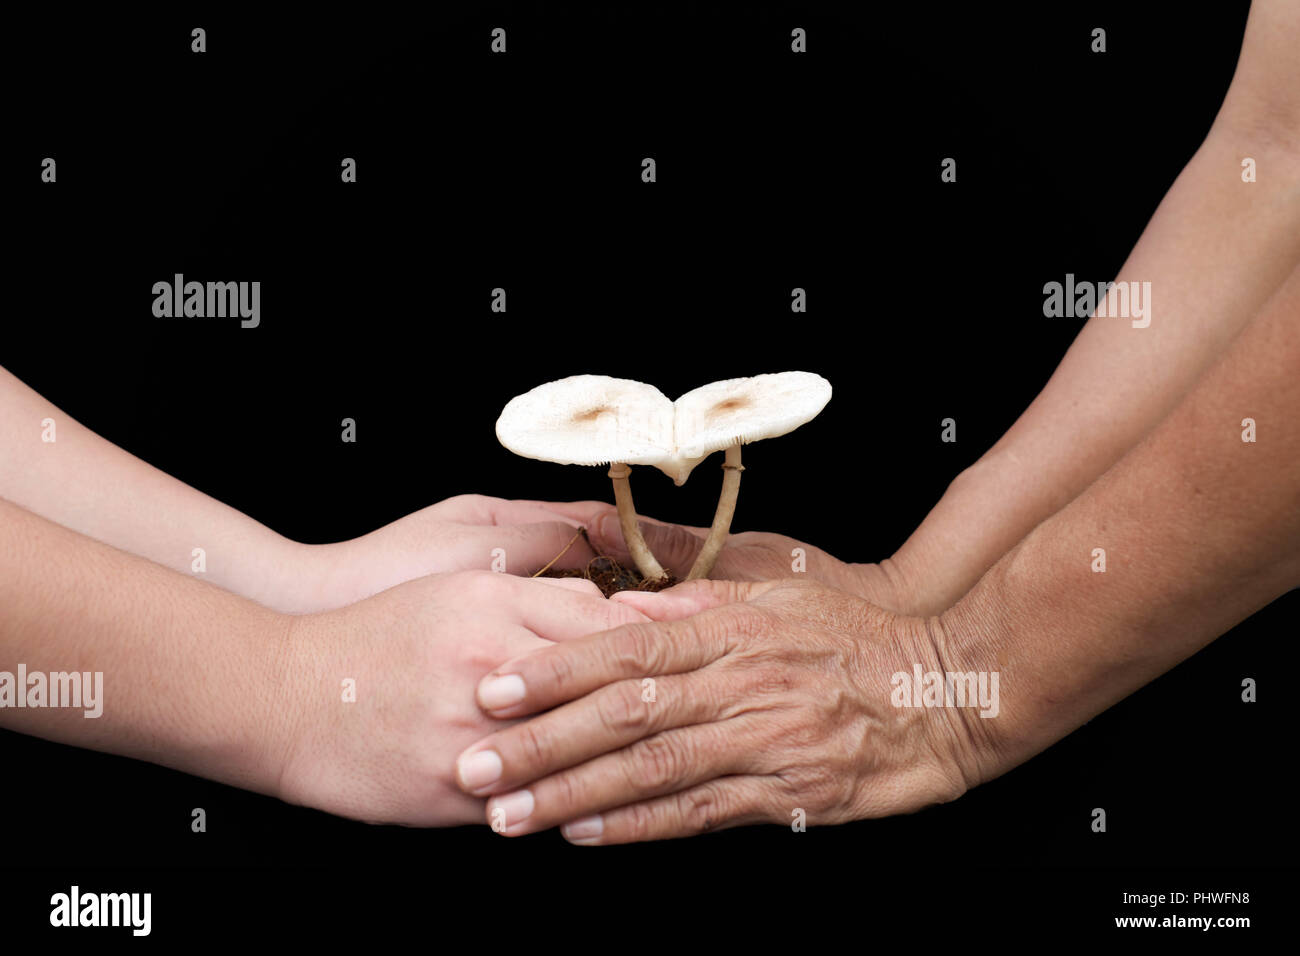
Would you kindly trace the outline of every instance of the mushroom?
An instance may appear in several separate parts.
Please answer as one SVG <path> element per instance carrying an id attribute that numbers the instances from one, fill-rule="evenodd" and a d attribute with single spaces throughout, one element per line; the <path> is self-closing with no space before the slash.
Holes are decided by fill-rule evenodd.
<path id="1" fill-rule="evenodd" d="M 831 397 L 831 385 L 819 375 L 803 372 L 788 372 L 715 382 L 695 389 L 672 402 L 657 389 L 641 382 L 593 375 L 575 376 L 544 384 L 509 401 L 495 425 L 500 444 L 521 456 L 564 464 L 609 465 L 622 534 L 635 564 L 647 581 L 665 581 L 668 576 L 641 536 L 629 485 L 630 465 L 656 466 L 681 487 L 695 466 L 715 451 L 725 451 L 723 485 L 712 527 L 686 580 L 705 577 L 710 572 L 726 540 L 735 509 L 740 480 L 742 444 L 789 433 L 818 415 Z"/>

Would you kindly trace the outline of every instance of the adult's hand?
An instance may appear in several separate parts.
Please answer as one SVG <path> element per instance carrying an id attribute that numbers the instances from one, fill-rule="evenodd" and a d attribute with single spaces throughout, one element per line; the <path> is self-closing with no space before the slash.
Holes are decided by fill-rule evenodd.
<path id="1" fill-rule="evenodd" d="M 467 572 L 419 578 L 337 611 L 295 618 L 276 671 L 283 675 L 282 706 L 293 713 L 286 721 L 278 796 L 288 801 L 367 821 L 423 826 L 464 824 L 482 818 L 483 802 L 461 793 L 453 778 L 455 756 L 468 745 L 498 727 L 475 703 L 475 685 L 485 671 L 508 659 L 544 648 L 553 641 L 571 639 L 646 618 L 630 606 L 606 601 L 592 583 L 573 579 L 530 579 L 488 572 Z M 353 701 L 347 700 L 345 681 L 352 681 Z"/>
<path id="2" fill-rule="evenodd" d="M 712 581 L 692 582 L 659 594 L 624 593 L 617 602 L 638 607 L 658 622 L 632 624 L 513 659 L 490 673 L 478 687 L 478 702 L 489 714 L 504 719 L 542 714 L 523 724 L 499 730 L 466 750 L 457 762 L 462 790 L 488 797 L 487 817 L 497 830 L 512 837 L 563 824 L 565 837 L 578 844 L 605 844 L 683 836 L 735 825 L 760 822 L 824 824 L 904 812 L 957 798 L 972 784 L 969 767 L 969 714 L 955 709 L 899 708 L 891 703 L 891 676 L 900 671 L 943 671 L 943 639 L 922 620 L 898 617 L 845 592 L 806 579 L 753 584 Z"/>
<path id="3" fill-rule="evenodd" d="M 510 834 L 567 822 L 566 835 L 575 842 L 618 842 L 695 832 L 734 822 L 780 818 L 803 807 L 811 823 L 906 810 L 955 795 L 1020 763 L 1165 671 L 1300 581 L 1300 429 L 1293 414 L 1300 402 L 1300 272 L 1299 268 L 1165 420 L 1088 489 L 1015 545 L 955 606 L 934 619 L 898 618 L 818 583 L 749 585 L 705 582 L 657 595 L 627 594 L 618 598 L 665 620 L 544 650 L 491 672 L 478 689 L 479 703 L 494 716 L 509 718 L 556 709 L 476 744 L 459 762 L 462 787 L 492 796 L 488 813 L 502 811 Z M 967 707 L 894 707 L 886 688 L 895 672 L 979 673 L 1008 675 L 1007 699 L 988 712 Z M 503 769 L 497 781 L 469 779 L 486 751 L 497 753 Z M 653 700 L 635 694 L 647 677 L 655 679 Z M 1255 431 L 1258 422 L 1272 426 L 1267 440 Z"/>

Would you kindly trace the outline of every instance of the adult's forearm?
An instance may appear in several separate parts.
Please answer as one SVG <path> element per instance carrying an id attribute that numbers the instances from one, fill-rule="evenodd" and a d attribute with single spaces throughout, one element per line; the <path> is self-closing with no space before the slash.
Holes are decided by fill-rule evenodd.
<path id="1" fill-rule="evenodd" d="M 991 450 L 957 480 L 889 564 L 914 595 L 915 612 L 938 613 L 962 596 L 990 566 L 1043 520 L 1067 504 L 1162 421 L 1300 261 L 1300 157 L 1235 112 L 1224 112 L 1202 147 L 1168 193 L 1117 278 L 1117 282 L 1151 282 L 1150 327 L 1136 329 L 1128 318 L 1092 316 L 1039 396 Z M 1240 162 L 1246 155 L 1257 160 L 1259 181 L 1242 183 Z"/>
<path id="2" fill-rule="evenodd" d="M 1256 321 L 1245 330 L 1224 357 L 1155 431 L 1067 507 L 1045 522 L 997 564 L 961 602 L 937 619 L 949 670 L 999 671 L 1002 711 L 996 719 L 968 720 L 980 780 L 1016 765 L 1179 662 L 1270 601 L 1300 583 L 1300 466 L 1300 272 L 1298 268 Z M 1243 419 L 1254 419 L 1257 441 L 1243 442 Z M 1094 549 L 1105 549 L 1105 570 L 1101 572 Z"/>
<path id="3" fill-rule="evenodd" d="M 151 761 L 260 792 L 273 793 L 277 785 L 279 722 L 285 710 L 277 701 L 279 659 L 288 619 L 242 598 L 83 536 L 0 499 L 0 683 L 0 726 L 51 740 Z M 40 675 L 82 673 L 86 691 L 97 685 L 94 675 L 102 673 L 102 699 L 95 702 L 101 715 L 88 717 L 84 693 L 81 707 L 54 706 L 55 687 Z M 29 686 L 15 686 L 20 667 L 28 676 Z"/>

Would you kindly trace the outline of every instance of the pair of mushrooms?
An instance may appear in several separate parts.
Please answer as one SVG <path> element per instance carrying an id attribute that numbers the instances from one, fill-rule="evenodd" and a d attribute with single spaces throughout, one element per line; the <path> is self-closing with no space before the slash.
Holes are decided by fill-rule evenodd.
<path id="1" fill-rule="evenodd" d="M 742 444 L 787 434 L 817 416 L 831 398 L 831 385 L 821 376 L 805 372 L 788 372 L 715 382 L 689 392 L 672 402 L 654 386 L 630 380 L 591 375 L 574 376 L 542 385 L 509 401 L 496 424 L 496 435 L 503 446 L 521 456 L 563 464 L 609 465 L 621 528 L 630 555 L 646 580 L 660 583 L 669 578 L 640 533 L 629 484 L 630 465 L 650 465 L 662 470 L 680 487 L 698 464 L 715 451 L 725 451 L 723 487 L 711 529 L 686 580 L 707 577 L 724 545 L 734 513 L 740 480 Z"/>

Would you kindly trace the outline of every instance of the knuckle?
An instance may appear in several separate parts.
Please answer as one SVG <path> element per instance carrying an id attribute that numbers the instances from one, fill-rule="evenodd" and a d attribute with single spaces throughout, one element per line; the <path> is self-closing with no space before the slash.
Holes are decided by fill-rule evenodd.
<path id="1" fill-rule="evenodd" d="M 547 803 L 562 816 L 583 805 L 583 789 L 577 776 L 572 771 L 558 775 L 551 779 L 548 785 L 552 792 L 547 798 Z"/>
<path id="2" fill-rule="evenodd" d="M 635 613 L 625 605 L 606 600 L 599 587 L 594 582 L 586 581 L 590 586 L 590 593 L 592 597 L 601 598 L 601 603 L 595 608 L 593 625 L 604 631 L 612 631 L 629 623 L 629 617 L 635 617 Z"/>
<path id="3" fill-rule="evenodd" d="M 749 639 L 760 637 L 766 633 L 770 624 L 768 612 L 759 607 L 743 603 L 735 603 L 722 608 L 723 613 L 717 616 L 717 624 L 725 629 L 727 635 L 734 638 Z"/>
<path id="4" fill-rule="evenodd" d="M 446 514 L 454 521 L 460 523 L 472 522 L 477 523 L 485 522 L 491 524 L 491 511 L 495 499 L 485 495 L 468 493 L 454 496 L 439 503 L 440 513 Z"/>
<path id="5" fill-rule="evenodd" d="M 708 785 L 684 792 L 678 796 L 679 812 L 680 818 L 687 831 L 693 833 L 705 833 L 715 828 L 722 820 L 722 805 L 718 788 L 714 786 Z"/>
<path id="6" fill-rule="evenodd" d="M 753 692 L 759 695 L 784 697 L 790 694 L 797 686 L 798 680 L 788 667 L 774 666 L 762 666 L 755 673 Z"/>
<path id="7" fill-rule="evenodd" d="M 757 660 L 766 657 L 765 649 L 769 644 L 770 625 L 769 614 L 760 608 L 750 605 L 727 605 L 709 615 L 708 626 L 713 629 L 713 637 L 721 642 L 728 654 L 737 654 L 742 660 Z"/>
<path id="8" fill-rule="evenodd" d="M 575 677 L 574 665 L 563 647 L 545 649 L 545 653 L 540 653 L 536 656 L 542 661 L 542 678 L 545 685 L 555 690 L 559 690 L 570 687 Z M 531 686 L 531 683 L 526 676 L 525 683 Z"/>
<path id="9" fill-rule="evenodd" d="M 840 782 L 844 779 L 843 775 L 835 773 L 829 765 L 819 764 L 807 771 L 804 782 L 804 788 L 814 805 L 823 808 L 834 803 L 837 795 Z"/>
<path id="10" fill-rule="evenodd" d="M 446 672 L 449 659 L 454 662 L 455 673 L 479 676 L 495 672 L 503 664 L 501 647 L 484 643 L 460 647 L 450 654 L 437 645 L 425 645 L 422 655 L 424 670 L 422 674 L 431 680 L 438 680 L 440 675 Z M 461 717 L 460 723 L 469 723 L 464 719 L 462 702 L 459 698 L 440 695 L 432 695 L 440 714 Z M 478 714 L 473 714 L 472 719 L 477 720 Z"/>
<path id="11" fill-rule="evenodd" d="M 828 768 L 816 765 L 787 768 L 778 775 L 784 783 L 787 794 L 805 808 L 820 813 L 827 811 L 836 802 L 834 794 L 835 778 Z"/>
<path id="12" fill-rule="evenodd" d="M 680 744 L 669 737 L 660 735 L 640 741 L 632 750 L 633 783 L 639 788 L 657 791 L 669 788 L 682 779 L 684 769 L 688 764 Z"/>
<path id="13" fill-rule="evenodd" d="M 778 775 L 795 794 L 807 797 L 819 792 L 834 779 L 835 772 L 823 759 L 809 755 L 785 760 Z"/>
<path id="14" fill-rule="evenodd" d="M 657 813 L 651 806 L 645 803 L 635 803 L 625 809 L 625 828 L 632 843 L 649 839 L 654 835 L 657 819 Z"/>
<path id="15" fill-rule="evenodd" d="M 597 697 L 597 713 L 602 725 L 610 734 L 621 737 L 627 733 L 645 728 L 649 724 L 650 709 L 641 698 L 638 684 L 631 681 L 623 681 L 608 688 Z"/>
<path id="16" fill-rule="evenodd" d="M 549 765 L 555 753 L 555 742 L 542 721 L 530 721 L 516 727 L 516 737 L 518 753 L 524 767 L 533 768 Z M 517 766 L 516 771 L 523 769 Z"/>
<path id="17" fill-rule="evenodd" d="M 629 625 L 616 637 L 602 645 L 614 664 L 623 672 L 652 672 L 657 654 L 658 642 L 653 629 L 642 625 Z"/>
<path id="18" fill-rule="evenodd" d="M 484 602 L 498 599 L 500 595 L 499 589 L 505 576 L 482 570 L 471 570 L 462 572 L 455 577 L 459 580 L 453 581 L 456 591 L 466 596 L 472 601 Z"/>
<path id="19" fill-rule="evenodd" d="M 780 580 L 763 596 L 764 600 L 761 607 L 764 614 L 774 619 L 775 613 L 765 605 L 771 604 L 785 607 L 789 613 L 798 613 L 807 609 L 811 610 L 820 607 L 823 603 L 821 590 L 823 585 L 805 575 L 801 577 L 785 577 Z"/>

